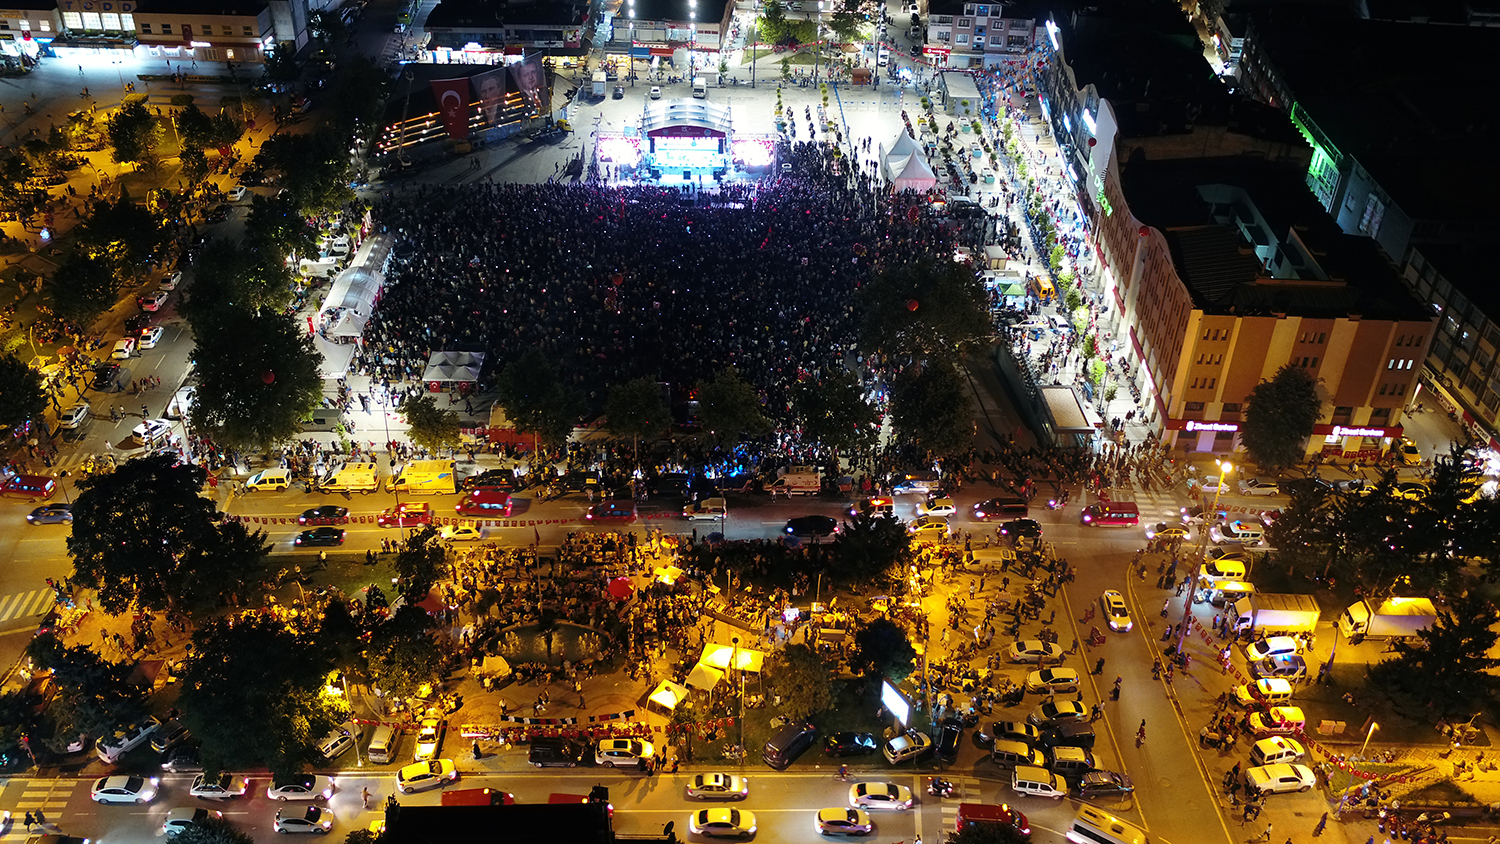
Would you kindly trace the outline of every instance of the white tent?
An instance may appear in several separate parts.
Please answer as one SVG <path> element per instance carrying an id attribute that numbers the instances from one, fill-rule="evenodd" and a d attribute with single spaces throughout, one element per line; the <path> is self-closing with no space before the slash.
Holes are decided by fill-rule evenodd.
<path id="1" fill-rule="evenodd" d="M 920 153 L 920 146 L 903 130 L 886 148 L 882 149 L 883 174 L 888 179 L 894 179 L 896 174 L 902 171 L 911 157 Z"/>
<path id="2" fill-rule="evenodd" d="M 937 176 L 921 155 L 914 154 L 909 156 L 900 171 L 894 171 L 890 177 L 893 190 L 899 191 L 908 190 L 923 191 L 932 189 L 937 183 Z"/>

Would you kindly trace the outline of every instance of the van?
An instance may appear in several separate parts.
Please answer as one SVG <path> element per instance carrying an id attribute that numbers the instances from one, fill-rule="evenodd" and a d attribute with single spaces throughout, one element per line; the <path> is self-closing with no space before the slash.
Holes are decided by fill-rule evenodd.
<path id="1" fill-rule="evenodd" d="M 479 518 L 509 518 L 512 512 L 513 501 L 509 493 L 503 490 L 486 488 L 473 490 L 454 508 L 459 516 Z"/>
<path id="2" fill-rule="evenodd" d="M 326 475 L 319 486 L 323 492 L 359 492 L 368 494 L 376 491 L 379 487 L 378 472 L 376 463 L 356 462 L 348 462 Z"/>
<path id="3" fill-rule="evenodd" d="M 821 491 L 822 481 L 821 473 L 813 466 L 788 466 L 778 471 L 778 477 L 768 488 L 773 497 L 779 494 L 785 496 L 795 494 L 816 495 Z"/>
<path id="4" fill-rule="evenodd" d="M 330 762 L 356 745 L 359 738 L 359 728 L 350 721 L 334 728 L 319 742 L 318 749 L 323 759 Z"/>
<path id="5" fill-rule="evenodd" d="M 551 766 L 576 767 L 584 760 L 584 746 L 569 739 L 558 737 L 538 737 L 531 741 L 527 760 L 537 768 Z"/>
<path id="6" fill-rule="evenodd" d="M 1265 533 L 1265 526 L 1260 520 L 1236 520 L 1217 525 L 1210 528 L 1210 538 L 1217 544 L 1259 545 L 1263 540 Z"/>
<path id="7" fill-rule="evenodd" d="M 1041 767 L 1029 766 L 1019 766 L 1012 773 L 1011 787 L 1019 795 L 1060 799 L 1067 795 L 1067 784 L 1064 778 Z"/>
<path id="8" fill-rule="evenodd" d="M 1211 605 L 1216 606 L 1232 605 L 1248 595 L 1254 594 L 1255 588 L 1252 584 L 1241 581 L 1223 581 L 1214 584 L 1209 595 L 1209 601 Z"/>
<path id="9" fill-rule="evenodd" d="M 1116 817 L 1091 806 L 1084 806 L 1079 811 L 1065 836 L 1068 840 L 1077 844 L 1146 844 L 1146 835 L 1143 830 Z"/>
<path id="10" fill-rule="evenodd" d="M 770 737 L 763 749 L 763 761 L 770 767 L 778 771 L 785 770 L 805 751 L 811 746 L 816 736 L 817 731 L 813 724 L 789 724 L 782 727 Z"/>
<path id="11" fill-rule="evenodd" d="M 1305 755 L 1305 749 L 1296 739 L 1286 736 L 1273 736 L 1256 741 L 1250 752 L 1251 766 L 1261 766 L 1282 763 L 1295 763 Z"/>
<path id="12" fill-rule="evenodd" d="M 389 764 L 395 757 L 399 745 L 400 731 L 392 725 L 383 724 L 376 727 L 372 733 L 367 749 L 367 756 L 372 763 Z"/>
<path id="13" fill-rule="evenodd" d="M 719 497 L 705 499 L 690 505 L 684 509 L 683 516 L 690 520 L 717 520 L 727 517 L 727 504 L 726 499 Z"/>
<path id="14" fill-rule="evenodd" d="M 391 492 L 406 492 L 412 494 L 452 494 L 458 491 L 457 473 L 454 460 L 414 460 L 407 463 L 386 482 L 386 491 Z"/>
<path id="15" fill-rule="evenodd" d="M 34 502 L 52 498 L 56 491 L 56 482 L 51 478 L 35 475 L 17 475 L 12 477 L 0 487 L 0 497 L 24 499 Z"/>
<path id="16" fill-rule="evenodd" d="M 1063 775 L 1068 781 L 1077 781 L 1086 773 L 1095 769 L 1094 760 L 1090 752 L 1082 748 L 1073 746 L 1056 746 L 1051 749 L 1048 767 L 1051 771 Z"/>
<path id="17" fill-rule="evenodd" d="M 1090 722 L 1070 722 L 1061 724 L 1044 732 L 1040 738 L 1040 746 L 1048 748 L 1067 746 L 1089 749 L 1095 747 L 1096 735 Z"/>
<path id="18" fill-rule="evenodd" d="M 300 427 L 302 431 L 331 431 L 342 424 L 342 416 L 339 411 L 329 408 L 320 408 L 311 411 L 301 420 Z"/>
<path id="19" fill-rule="evenodd" d="M 1276 677 L 1258 679 L 1251 684 L 1243 684 L 1237 687 L 1235 693 L 1236 700 L 1243 706 L 1248 708 L 1258 704 L 1264 704 L 1274 706 L 1284 704 L 1291 700 L 1293 691 L 1291 685 L 1286 679 Z"/>
<path id="20" fill-rule="evenodd" d="M 695 98 L 706 99 L 708 96 L 706 83 L 704 79 L 700 77 L 694 77 L 692 84 L 692 96 Z"/>
<path id="21" fill-rule="evenodd" d="M 911 471 L 896 475 L 892 480 L 892 488 L 894 493 L 920 493 L 925 494 L 940 488 L 940 474 L 933 471 Z"/>
<path id="22" fill-rule="evenodd" d="M 1124 526 L 1136 526 L 1139 521 L 1139 511 L 1135 502 L 1097 502 L 1084 508 L 1081 517 L 1082 523 L 1101 527 Z"/>
<path id="23" fill-rule="evenodd" d="M 1001 768 L 1012 768 L 1023 765 L 1040 766 L 1045 764 L 1045 757 L 1042 752 L 1021 741 L 1010 739 L 996 739 L 991 751 L 991 761 Z"/>
<path id="24" fill-rule="evenodd" d="M 264 491 L 282 491 L 288 489 L 290 482 L 290 471 L 282 467 L 263 470 L 253 475 L 245 481 L 245 492 Z"/>
<path id="25" fill-rule="evenodd" d="M 961 803 L 956 811 L 955 831 L 962 831 L 966 826 L 978 824 L 996 824 L 1013 827 L 1024 834 L 1029 834 L 1030 829 L 1024 814 L 1004 804 Z"/>

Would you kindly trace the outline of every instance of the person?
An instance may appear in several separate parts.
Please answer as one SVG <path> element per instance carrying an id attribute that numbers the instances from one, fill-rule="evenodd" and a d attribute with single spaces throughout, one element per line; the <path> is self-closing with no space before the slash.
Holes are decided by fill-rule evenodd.
<path id="1" fill-rule="evenodd" d="M 33 815 L 29 810 L 24 817 L 24 822 L 26 830 L 29 832 L 35 823 Z"/>
<path id="2" fill-rule="evenodd" d="M 840 780 L 847 780 L 848 776 L 848 768 L 846 764 L 841 764 L 838 770 L 838 776 Z"/>
<path id="3" fill-rule="evenodd" d="M 371 794 L 367 786 L 361 789 L 361 795 L 362 805 L 364 809 L 369 809 L 370 800 Z"/>
<path id="4" fill-rule="evenodd" d="M 1146 733 L 1146 724 L 1145 719 L 1142 719 L 1137 732 L 1136 738 L 1138 747 L 1145 741 Z"/>
<path id="5" fill-rule="evenodd" d="M 479 105 L 483 118 L 483 126 L 487 128 L 498 125 L 505 96 L 505 69 L 501 68 L 474 76 L 474 82 L 479 96 Z"/>
<path id="6" fill-rule="evenodd" d="M 1098 675 L 1102 674 L 1102 670 L 1105 662 L 1104 657 L 1097 658 L 1096 664 L 1091 674 Z"/>

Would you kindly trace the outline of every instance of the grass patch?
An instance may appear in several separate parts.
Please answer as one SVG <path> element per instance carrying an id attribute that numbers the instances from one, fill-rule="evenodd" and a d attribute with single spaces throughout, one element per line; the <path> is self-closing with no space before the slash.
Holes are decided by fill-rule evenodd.
<path id="1" fill-rule="evenodd" d="M 297 589 L 294 583 L 296 567 L 300 566 L 303 576 L 303 590 L 312 590 L 332 586 L 350 597 L 371 583 L 377 584 L 390 600 L 396 597 L 392 580 L 394 573 L 391 563 L 394 555 L 377 553 L 377 562 L 374 566 L 366 565 L 364 554 L 349 552 L 329 552 L 325 566 L 320 567 L 317 552 L 279 555 L 273 558 L 273 563 L 285 570 L 277 591 L 278 597 L 284 600 L 289 596 L 295 600 Z"/>

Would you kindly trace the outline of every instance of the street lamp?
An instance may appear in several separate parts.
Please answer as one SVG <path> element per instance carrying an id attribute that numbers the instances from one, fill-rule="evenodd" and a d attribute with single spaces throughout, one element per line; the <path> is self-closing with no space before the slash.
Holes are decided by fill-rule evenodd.
<path id="1" fill-rule="evenodd" d="M 744 755 L 743 739 L 744 727 L 744 673 L 739 664 L 738 655 L 738 637 L 732 637 L 732 643 L 734 648 L 731 666 L 735 668 L 738 674 L 739 694 L 739 717 L 738 721 L 739 733 L 737 748 L 740 754 L 740 759 L 743 763 Z"/>
<path id="2" fill-rule="evenodd" d="M 1366 749 L 1374 732 L 1379 728 L 1378 722 L 1372 721 L 1371 722 L 1357 758 L 1362 760 Z"/>
<path id="3" fill-rule="evenodd" d="M 1186 591 L 1181 626 L 1176 643 L 1177 653 L 1182 653 L 1184 647 L 1198 584 L 1201 579 L 1206 558 L 1206 549 L 1210 515 L 1217 517 L 1220 496 L 1235 468 L 1231 462 L 1226 460 L 1215 460 L 1220 472 L 1209 514 L 1202 513 L 1200 500 L 1199 552 L 1191 581 Z"/>

